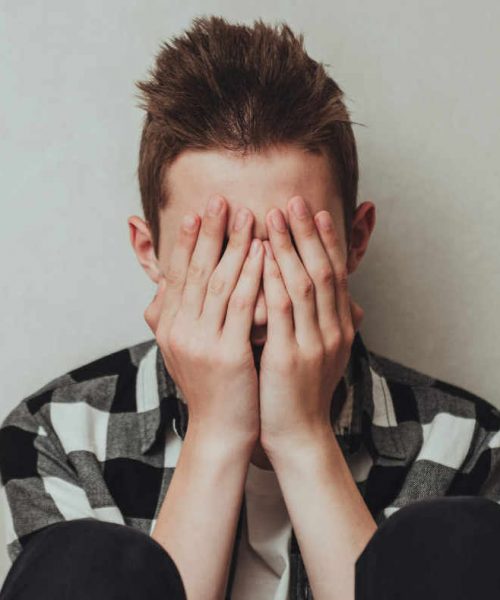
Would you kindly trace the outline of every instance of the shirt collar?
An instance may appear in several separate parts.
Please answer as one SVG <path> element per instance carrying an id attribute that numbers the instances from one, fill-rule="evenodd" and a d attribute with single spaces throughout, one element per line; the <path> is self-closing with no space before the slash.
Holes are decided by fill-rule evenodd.
<path id="1" fill-rule="evenodd" d="M 358 450 L 363 440 L 372 453 L 395 459 L 404 459 L 406 455 L 396 420 L 391 395 L 374 354 L 367 349 L 359 331 L 357 331 L 352 346 L 350 358 L 345 372 L 333 394 L 331 406 L 331 420 L 333 429 L 344 452 L 352 453 Z M 162 356 L 155 339 L 151 346 L 139 364 L 136 386 L 136 397 L 141 436 L 141 452 L 144 454 L 162 440 L 164 444 L 167 424 L 172 424 L 174 432 L 183 440 L 186 433 L 188 421 L 188 409 L 180 390 L 166 369 Z"/>

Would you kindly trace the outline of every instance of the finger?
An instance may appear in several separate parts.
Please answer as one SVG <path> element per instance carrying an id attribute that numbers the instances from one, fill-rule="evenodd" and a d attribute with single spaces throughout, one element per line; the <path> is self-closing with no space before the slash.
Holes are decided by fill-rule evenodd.
<path id="1" fill-rule="evenodd" d="M 202 311 L 205 298 L 208 281 L 215 267 L 219 260 L 226 224 L 227 205 L 223 196 L 215 195 L 208 200 L 203 216 L 201 225 L 195 247 L 190 260 L 182 298 L 182 309 L 189 318 L 198 319 Z M 220 201 L 218 212 L 215 206 Z"/>
<path id="2" fill-rule="evenodd" d="M 197 214 L 189 213 L 184 216 L 178 231 L 177 238 L 168 260 L 168 264 L 165 275 L 165 280 L 166 287 L 163 305 L 164 318 L 167 328 L 171 324 L 182 302 L 183 290 L 185 285 L 189 263 L 196 243 L 200 219 Z"/>
<path id="3" fill-rule="evenodd" d="M 263 242 L 265 249 L 263 285 L 268 316 L 267 325 L 267 339 L 266 343 L 274 343 L 279 340 L 288 345 L 297 343 L 293 320 L 293 306 L 281 276 L 280 270 L 273 253 L 270 243 L 267 240 Z"/>
<path id="4" fill-rule="evenodd" d="M 351 311 L 353 326 L 354 330 L 357 331 L 364 317 L 365 310 L 350 297 L 350 301 Z"/>
<path id="5" fill-rule="evenodd" d="M 328 342 L 328 337 L 334 334 L 339 326 L 339 321 L 336 306 L 334 275 L 332 264 L 319 235 L 318 228 L 309 208 L 303 198 L 299 196 L 295 196 L 288 201 L 287 208 L 291 229 L 297 250 L 301 260 L 314 285 L 316 308 L 316 313 L 320 331 L 325 341 Z"/>
<path id="6" fill-rule="evenodd" d="M 155 295 L 150 303 L 144 311 L 144 319 L 155 336 L 158 329 L 164 303 L 165 291 L 167 286 L 166 279 L 162 276 L 159 281 Z"/>
<path id="7" fill-rule="evenodd" d="M 269 212 L 266 217 L 266 222 L 269 238 L 275 259 L 280 271 L 282 279 L 293 305 L 293 317 L 295 329 L 295 336 L 300 346 L 315 343 L 317 339 L 319 326 L 317 322 L 314 284 L 293 246 L 286 222 L 280 209 L 276 208 Z"/>
<path id="8" fill-rule="evenodd" d="M 201 317 L 204 327 L 219 333 L 223 326 L 230 297 L 236 285 L 247 256 L 252 239 L 253 213 L 245 207 L 240 207 L 234 220 L 229 241 L 221 259 L 211 276 L 208 283 L 206 296 Z M 247 217 L 243 223 L 238 217 Z"/>
<path id="9" fill-rule="evenodd" d="M 345 257 L 343 255 L 340 242 L 340 237 L 329 212 L 325 210 L 317 213 L 314 218 L 317 225 L 321 240 L 324 246 L 333 268 L 334 275 L 335 299 L 337 313 L 342 330 L 347 331 L 352 325 L 348 287 L 348 274 Z"/>
<path id="10" fill-rule="evenodd" d="M 236 285 L 231 295 L 228 306 L 225 322 L 223 328 L 223 337 L 230 343 L 235 344 L 241 344 L 241 340 L 247 340 L 250 345 L 250 336 L 256 300 L 258 295 L 262 273 L 263 253 L 262 242 L 256 237 L 252 243 Z"/>

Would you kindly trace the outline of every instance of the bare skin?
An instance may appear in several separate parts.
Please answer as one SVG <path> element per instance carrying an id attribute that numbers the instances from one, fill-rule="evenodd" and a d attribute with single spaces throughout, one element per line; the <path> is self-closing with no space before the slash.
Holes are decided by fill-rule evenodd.
<path id="1" fill-rule="evenodd" d="M 227 582 L 228 569 L 250 452 L 259 434 L 258 381 L 250 340 L 252 316 L 262 271 L 263 248 L 260 240 L 255 240 L 250 250 L 250 220 L 248 211 L 242 209 L 247 218 L 240 230 L 234 228 L 222 260 L 218 262 L 224 230 L 223 215 L 211 212 L 211 202 L 203 217 L 199 236 L 197 219 L 192 230 L 181 227 L 166 277 L 161 279 L 157 295 L 145 312 L 145 319 L 154 333 L 167 368 L 181 390 L 189 408 L 189 425 L 176 468 L 152 535 L 170 554 L 178 566 L 188 598 L 222 598 Z M 219 202 L 221 213 L 228 207 L 219 197 L 213 197 Z"/>
<path id="2" fill-rule="evenodd" d="M 298 531 L 307 569 L 311 568 L 313 589 L 321 599 L 330 581 L 339 594 L 331 597 L 350 598 L 350 570 L 357 553 L 374 529 L 341 454 L 323 451 L 335 445 L 325 428 L 309 427 L 299 433 L 311 442 L 311 460 L 318 458 L 318 469 L 313 469 L 306 456 L 292 458 L 288 443 L 293 436 L 269 436 L 276 424 L 271 409 L 276 383 L 260 391 L 257 375 L 253 378 L 248 357 L 261 333 L 267 338 L 268 304 L 277 292 L 264 292 L 265 273 L 250 270 L 242 285 L 235 265 L 251 264 L 246 255 L 252 237 L 274 241 L 269 232 L 267 217 L 278 206 L 286 212 L 289 199 L 299 194 L 306 199 L 312 214 L 329 213 L 336 233 L 336 262 L 342 261 L 349 273 L 355 270 L 364 255 L 374 223 L 374 206 L 369 201 L 358 206 L 353 223 L 351 247 L 345 245 L 341 198 L 334 186 L 326 159 L 289 146 L 243 157 L 222 151 L 189 151 L 180 155 L 168 172 L 172 201 L 161 214 L 161 239 L 159 256 L 155 257 L 149 228 L 139 216 L 129 218 L 131 241 L 141 265 L 157 285 L 166 277 L 173 285 L 162 286 L 144 316 L 154 332 L 166 363 L 189 404 L 190 423 L 175 473 L 162 506 L 153 536 L 174 558 L 183 579 L 189 598 L 221 598 L 226 585 L 231 549 L 249 461 L 265 468 L 276 468 L 294 527 Z M 227 205 L 219 223 L 200 227 L 207 235 L 197 253 L 195 235 L 191 239 L 192 247 L 178 232 L 183 216 L 190 213 L 198 221 L 209 196 L 222 196 Z M 319 522 L 332 534 L 332 545 L 340 528 L 349 545 L 336 569 L 329 565 L 326 580 L 324 567 L 315 568 L 325 544 L 317 535 Z M 231 259 L 219 261 L 224 234 L 230 235 L 238 207 L 247 206 L 253 215 L 243 244 L 227 244 Z M 219 327 L 208 328 L 207 337 L 200 338 L 198 320 L 204 318 L 204 295 L 212 289 L 212 301 L 206 304 Z M 311 477 L 311 489 L 321 491 L 321 497 L 302 498 L 289 482 L 298 476 Z M 259 395 L 263 392 L 267 408 L 267 436 L 262 440 Z M 225 335 L 221 334 L 220 318 L 225 306 L 236 308 Z M 325 391 L 313 404 L 319 408 L 308 424 L 320 424 Z M 300 517 L 303 504 L 318 506 L 307 521 Z M 225 389 L 229 376 L 236 378 L 231 395 Z M 348 343 L 337 344 L 336 348 L 344 357 Z M 192 251 L 196 257 L 194 268 L 188 269 Z M 230 303 L 234 287 L 240 300 Z M 296 294 L 285 302 L 296 306 Z M 262 251 L 259 260 L 268 265 Z M 318 434 L 315 439 L 306 437 L 312 432 Z M 286 289 L 284 278 L 280 294 Z M 239 403 L 230 402 L 237 395 Z M 229 361 L 228 348 L 234 357 Z M 336 383 L 332 377 L 327 386 Z"/>
<path id="3" fill-rule="evenodd" d="M 349 274 L 357 269 L 367 249 L 373 226 L 375 207 L 373 203 L 367 201 L 358 205 L 354 216 L 351 232 L 352 242 L 349 251 L 345 240 L 342 198 L 336 184 L 333 180 L 328 162 L 324 156 L 311 154 L 295 147 L 286 145 L 243 157 L 237 154 L 221 150 L 185 150 L 173 163 L 167 173 L 170 197 L 166 207 L 160 213 L 160 244 L 158 257 L 154 252 L 150 227 L 141 217 L 133 216 L 128 219 L 131 243 L 139 262 L 151 280 L 158 285 L 161 276 L 166 274 L 173 259 L 172 254 L 178 230 L 185 214 L 191 214 L 201 220 L 207 199 L 211 196 L 219 194 L 228 202 L 226 229 L 223 241 L 228 240 L 237 209 L 243 205 L 253 213 L 252 236 L 264 240 L 268 239 L 266 216 L 275 207 L 283 209 L 287 220 L 286 206 L 292 196 L 299 194 L 305 197 L 313 214 L 326 210 L 331 216 L 339 239 L 340 249 Z M 251 339 L 254 349 L 264 344 L 267 331 L 267 309 L 262 280 L 254 309 L 251 333 Z M 252 452 L 251 462 L 260 468 L 269 469 L 273 468 L 258 439 Z M 257 344 L 255 340 L 261 336 L 265 339 Z"/>
<path id="4" fill-rule="evenodd" d="M 268 218 L 270 241 L 265 241 L 264 288 L 268 310 L 268 335 L 261 359 L 259 382 L 260 440 L 276 472 L 304 560 L 314 596 L 318 600 L 355 600 L 355 562 L 377 528 L 376 524 L 359 491 L 331 427 L 330 410 L 332 395 L 347 366 L 355 333 L 365 313 L 349 296 L 347 271 L 338 236 L 329 215 L 323 212 L 313 215 L 303 197 L 295 196 L 287 205 L 290 227 L 286 227 L 284 216 L 278 208 Z"/>

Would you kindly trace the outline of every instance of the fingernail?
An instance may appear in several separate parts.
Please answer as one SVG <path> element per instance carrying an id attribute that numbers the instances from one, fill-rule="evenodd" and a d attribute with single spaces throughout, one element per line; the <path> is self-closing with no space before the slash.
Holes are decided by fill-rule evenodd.
<path id="1" fill-rule="evenodd" d="M 307 215 L 307 211 L 306 206 L 303 200 L 299 196 L 292 201 L 292 208 L 295 214 L 298 218 L 302 218 L 306 216 Z"/>
<path id="2" fill-rule="evenodd" d="M 255 238 L 252 242 L 250 249 L 250 256 L 254 257 L 257 256 L 260 250 L 261 244 L 260 240 L 256 239 Z"/>
<path id="3" fill-rule="evenodd" d="M 191 215 L 186 215 L 183 219 L 183 226 L 186 231 L 194 231 L 196 227 L 196 219 Z"/>
<path id="4" fill-rule="evenodd" d="M 332 227 L 332 222 L 330 214 L 326 212 L 322 212 L 317 216 L 317 220 L 319 224 L 320 228 L 326 231 L 331 229 Z"/>
<path id="5" fill-rule="evenodd" d="M 239 231 L 243 227 L 247 220 L 248 216 L 248 210 L 242 207 L 237 211 L 234 223 L 234 229 L 235 231 Z"/>
<path id="6" fill-rule="evenodd" d="M 210 199 L 208 207 L 208 213 L 213 216 L 217 216 L 220 212 L 222 208 L 222 199 L 217 196 Z"/>
<path id="7" fill-rule="evenodd" d="M 279 232 L 285 232 L 286 230 L 286 226 L 285 221 L 283 215 L 279 209 L 277 209 L 272 213 L 271 218 L 271 220 L 274 228 Z"/>

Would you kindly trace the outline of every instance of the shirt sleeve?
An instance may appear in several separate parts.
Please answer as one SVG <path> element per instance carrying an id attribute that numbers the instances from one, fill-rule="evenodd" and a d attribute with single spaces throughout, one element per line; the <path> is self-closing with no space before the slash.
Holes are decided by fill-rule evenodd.
<path id="1" fill-rule="evenodd" d="M 0 426 L 0 517 L 4 521 L 5 538 L 8 556 L 12 564 L 35 533 L 46 526 L 59 522 L 72 519 L 95 517 L 87 496 L 56 435 L 50 427 L 25 399 L 9 413 Z"/>
<path id="2" fill-rule="evenodd" d="M 500 431 L 489 435 L 487 439 L 482 443 L 477 455 L 477 459 L 471 473 L 473 481 L 477 490 L 477 495 L 489 498 L 500 504 Z"/>
<path id="3" fill-rule="evenodd" d="M 484 497 L 500 503 L 500 410 L 490 402 L 479 400 L 476 406 L 477 417 L 476 430 L 471 445 L 468 459 L 461 470 L 457 474 L 452 486 L 454 495 L 471 495 Z"/>

